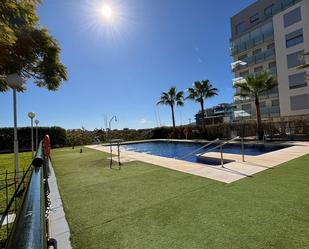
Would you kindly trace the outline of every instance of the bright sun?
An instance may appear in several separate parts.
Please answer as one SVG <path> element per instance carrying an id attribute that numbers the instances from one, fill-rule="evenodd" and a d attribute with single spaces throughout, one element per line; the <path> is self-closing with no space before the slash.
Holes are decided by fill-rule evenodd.
<path id="1" fill-rule="evenodd" d="M 105 5 L 101 8 L 101 12 L 104 17 L 108 19 L 109 19 L 111 18 L 113 13 L 111 8 L 109 7 L 111 6 Z"/>

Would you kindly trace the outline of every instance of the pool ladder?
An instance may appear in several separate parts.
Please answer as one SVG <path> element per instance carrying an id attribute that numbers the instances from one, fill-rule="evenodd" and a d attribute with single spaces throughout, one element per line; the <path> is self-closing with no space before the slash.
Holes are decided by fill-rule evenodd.
<path id="1" fill-rule="evenodd" d="M 237 139 L 240 139 L 241 138 L 241 150 L 242 158 L 242 162 L 245 162 L 244 153 L 244 139 L 240 137 L 241 136 L 237 136 L 233 138 L 218 145 L 208 150 L 203 154 L 205 154 L 214 150 L 218 148 L 220 148 L 220 153 L 221 167 L 224 167 L 223 149 L 223 146 L 230 143 L 231 142 Z"/>
<path id="2" fill-rule="evenodd" d="M 219 138 L 218 138 L 214 140 L 199 148 L 187 154 L 181 158 L 180 159 L 182 160 L 196 153 L 202 149 L 207 147 L 212 144 L 219 141 Z"/>
<path id="3" fill-rule="evenodd" d="M 221 167 L 224 167 L 223 148 L 223 146 L 230 143 L 231 142 L 237 139 L 239 139 L 241 138 L 241 146 L 242 162 L 245 162 L 244 153 L 244 139 L 240 137 L 241 136 L 237 136 L 216 146 L 210 149 L 203 153 L 205 154 L 214 150 L 218 148 L 220 148 L 220 155 Z M 218 138 L 214 140 L 199 148 L 187 154 L 180 159 L 182 160 L 196 153 L 202 149 L 207 147 L 221 140 Z"/>

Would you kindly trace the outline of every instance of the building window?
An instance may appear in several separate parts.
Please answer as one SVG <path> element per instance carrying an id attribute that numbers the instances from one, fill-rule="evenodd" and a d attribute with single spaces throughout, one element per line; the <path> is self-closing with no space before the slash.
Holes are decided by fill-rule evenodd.
<path id="1" fill-rule="evenodd" d="M 275 76 L 273 75 L 277 75 L 277 73 L 276 62 L 272 62 L 268 64 L 268 70 L 269 74 Z"/>
<path id="2" fill-rule="evenodd" d="M 272 107 L 276 107 L 279 106 L 279 99 L 274 99 L 276 100 L 272 100 L 271 103 Z"/>
<path id="3" fill-rule="evenodd" d="M 298 51 L 298 52 L 287 55 L 287 62 L 288 68 L 291 68 L 299 66 L 303 64 L 304 64 L 304 50 L 300 50 L 302 51 Z"/>
<path id="4" fill-rule="evenodd" d="M 304 30 L 300 29 L 298 30 L 297 30 L 293 32 L 286 35 L 286 48 L 288 48 L 299 44 L 304 42 L 303 35 L 303 31 Z"/>
<path id="5" fill-rule="evenodd" d="M 254 73 L 258 74 L 262 72 L 263 70 L 263 66 L 259 66 L 259 67 L 254 68 Z"/>
<path id="6" fill-rule="evenodd" d="M 258 21 L 259 19 L 259 14 L 258 13 L 254 14 L 254 15 L 250 17 L 250 23 L 254 23 Z"/>
<path id="7" fill-rule="evenodd" d="M 290 99 L 291 110 L 294 111 L 300 110 L 309 109 L 309 95 L 307 94 L 302 94 L 304 95 L 291 96 Z"/>
<path id="8" fill-rule="evenodd" d="M 298 88 L 305 87 L 307 86 L 306 75 L 306 74 L 307 73 L 304 72 L 295 74 L 289 76 L 289 87 L 290 89 L 294 89 Z"/>
<path id="9" fill-rule="evenodd" d="M 239 34 L 245 31 L 245 24 L 246 23 L 242 22 L 236 25 L 236 34 Z"/>
<path id="10" fill-rule="evenodd" d="M 272 4 L 271 5 L 265 8 L 264 11 L 264 15 L 268 17 L 268 16 L 272 16 L 273 14 L 274 6 L 276 5 Z"/>
<path id="11" fill-rule="evenodd" d="M 301 21 L 301 8 L 299 7 L 291 11 L 283 16 L 284 20 L 284 26 L 287 27 L 292 25 L 300 21 Z"/>

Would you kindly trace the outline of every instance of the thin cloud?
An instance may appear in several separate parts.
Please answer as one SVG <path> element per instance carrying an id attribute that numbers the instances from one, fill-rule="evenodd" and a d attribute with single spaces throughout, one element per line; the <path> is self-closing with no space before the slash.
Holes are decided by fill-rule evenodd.
<path id="1" fill-rule="evenodd" d="M 200 55 L 200 51 L 199 47 L 195 47 L 195 51 L 198 63 L 202 63 L 200 64 L 204 63 L 204 62 Z"/>
<path id="2" fill-rule="evenodd" d="M 148 124 L 153 123 L 145 118 L 141 118 L 139 121 L 140 124 Z"/>

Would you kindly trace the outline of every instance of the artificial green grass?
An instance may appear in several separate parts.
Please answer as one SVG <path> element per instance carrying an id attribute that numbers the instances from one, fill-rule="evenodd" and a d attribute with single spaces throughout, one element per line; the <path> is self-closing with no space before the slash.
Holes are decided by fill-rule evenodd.
<path id="1" fill-rule="evenodd" d="M 7 202 L 9 202 L 13 195 L 15 191 L 15 184 L 9 186 L 11 187 L 6 188 L 6 184 L 10 184 L 14 183 L 14 154 L 0 154 L 0 215 L 4 213 L 6 206 Z M 27 152 L 23 153 L 19 153 L 19 171 L 22 172 L 28 168 L 32 161 L 31 156 L 31 152 Z M 5 226 L 0 227 L 0 248 L 2 248 L 1 242 L 7 238 L 7 228 L 9 231 L 12 227 L 12 223 L 7 226 L 9 227 Z M 16 202 L 11 206 L 11 210 L 15 210 L 15 204 L 18 206 L 20 203 L 21 198 L 15 198 Z M 20 172 L 20 177 L 22 174 Z"/>
<path id="2" fill-rule="evenodd" d="M 14 154 L 0 154 L 0 214 L 3 212 L 6 206 L 6 190 L 4 189 L 6 182 L 6 172 L 8 173 L 7 178 L 7 182 L 11 184 L 14 180 Z M 26 171 L 29 166 L 30 165 L 32 160 L 31 157 L 31 152 L 25 152 L 23 153 L 19 153 L 19 167 L 20 175 L 22 175 L 22 170 Z M 8 188 L 8 194 L 9 200 L 12 195 L 13 195 L 14 191 L 14 186 L 12 186 Z"/>
<path id="3" fill-rule="evenodd" d="M 126 163 L 121 170 L 109 170 L 109 162 L 105 153 L 84 148 L 84 153 L 80 154 L 78 149 L 65 148 L 53 151 L 52 157 L 57 179 L 71 231 L 73 249 L 84 248 L 90 249 L 99 248 L 151 249 L 178 248 L 194 249 L 209 248 L 288 248 L 309 248 L 309 155 L 303 157 L 267 171 L 231 184 L 226 184 L 207 179 L 178 172 L 140 162 Z"/>
<path id="4" fill-rule="evenodd" d="M 0 154 L 0 174 L 5 173 L 6 170 L 8 170 L 8 172 L 13 172 L 14 170 L 14 154 L 12 153 L 8 154 Z M 31 152 L 21 152 L 23 153 L 19 153 L 19 169 L 21 172 L 24 168 L 26 170 L 31 163 Z"/>

